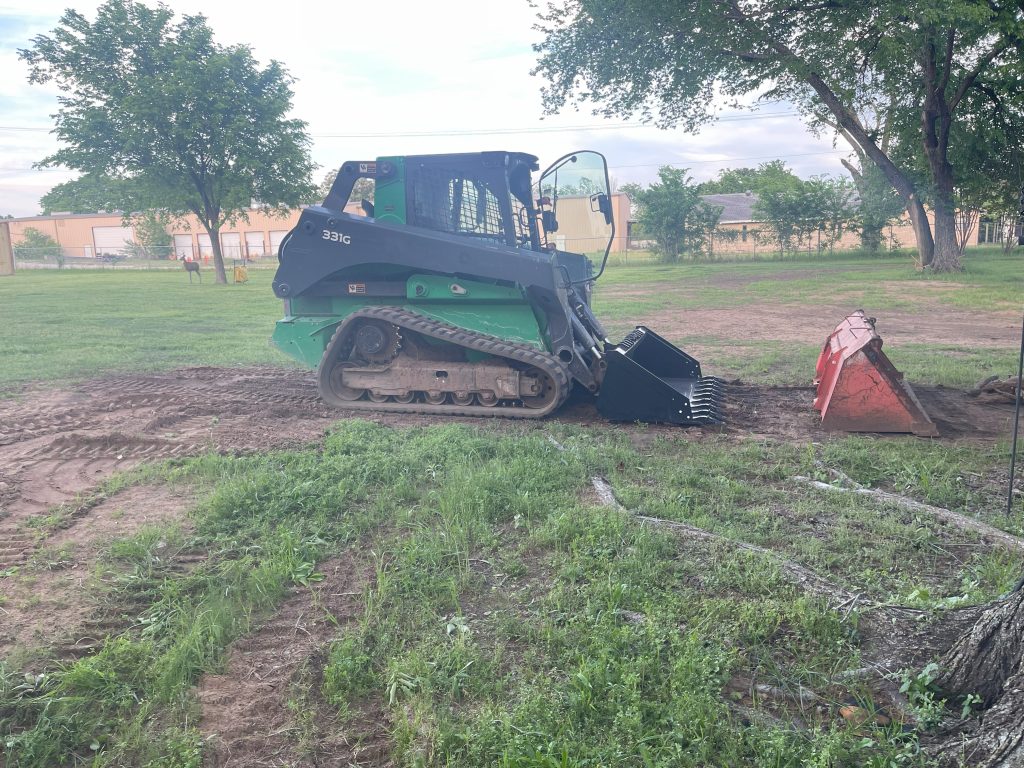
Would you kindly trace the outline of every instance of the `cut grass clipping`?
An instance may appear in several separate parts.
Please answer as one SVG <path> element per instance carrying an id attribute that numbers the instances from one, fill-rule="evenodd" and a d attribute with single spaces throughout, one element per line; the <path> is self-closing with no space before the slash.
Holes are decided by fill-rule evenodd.
<path id="1" fill-rule="evenodd" d="M 877 596 L 919 594 L 979 601 L 1006 588 L 1021 564 L 960 535 L 859 498 L 838 498 L 790 485 L 787 477 L 815 472 L 815 461 L 833 462 L 864 483 L 897 476 L 905 493 L 967 511 L 988 491 L 964 486 L 952 467 L 987 470 L 998 457 L 906 441 L 854 440 L 832 444 L 823 455 L 755 442 L 659 440 L 641 456 L 623 435 L 550 425 L 564 451 L 530 427 L 447 425 L 401 431 L 355 420 L 341 424 L 320 449 L 239 458 L 208 456 L 166 465 L 162 476 L 202 490 L 190 529 L 152 529 L 112 544 L 92 589 L 124 624 L 93 656 L 62 664 L 36 659 L 33 672 L 8 666 L 0 678 L 0 731 L 6 766 L 96 765 L 201 766 L 204 746 L 193 688 L 203 673 L 222 671 L 228 644 L 269 617 L 288 590 L 308 589 L 322 560 L 347 552 L 374 570 L 358 622 L 339 629 L 316 674 L 295 678 L 292 702 L 326 701 L 336 716 L 331 725 L 356 744 L 368 719 L 388 724 L 392 758 L 401 765 L 599 766 L 761 765 L 766 766 L 925 765 L 914 734 L 896 726 L 849 725 L 835 714 L 839 701 L 872 706 L 869 692 L 841 674 L 859 667 L 855 612 L 846 618 L 785 580 L 771 559 L 735 548 L 682 541 L 667 531 L 643 525 L 627 512 L 588 500 L 589 477 L 606 475 L 628 508 L 705 527 L 729 537 L 773 547 L 839 583 L 858 586 Z M 766 708 L 745 706 L 729 681 L 753 678 L 785 690 L 813 689 L 821 698 L 813 704 Z M 175 551 L 209 553 L 201 565 L 183 574 L 172 568 Z"/>

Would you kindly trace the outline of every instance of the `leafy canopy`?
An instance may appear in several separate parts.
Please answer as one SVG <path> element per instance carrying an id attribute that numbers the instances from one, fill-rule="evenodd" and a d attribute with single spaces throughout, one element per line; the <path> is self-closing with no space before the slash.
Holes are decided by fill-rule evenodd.
<path id="1" fill-rule="evenodd" d="M 783 160 L 774 160 L 760 164 L 757 168 L 724 169 L 715 180 L 702 183 L 700 187 L 703 194 L 719 194 L 752 192 L 761 193 L 769 189 L 774 189 L 797 186 L 801 180 L 786 166 Z"/>
<path id="2" fill-rule="evenodd" d="M 276 60 L 261 68 L 246 45 L 224 46 L 216 43 L 204 16 L 184 16 L 176 23 L 173 12 L 163 4 L 153 8 L 132 0 L 106 0 L 91 23 L 75 10 L 67 10 L 51 34 L 34 37 L 32 47 L 18 52 L 30 67 L 30 83 L 55 83 L 61 90 L 54 130 L 63 147 L 39 163 L 44 166 L 60 165 L 82 171 L 89 178 L 69 191 L 103 195 L 104 188 L 134 209 L 157 208 L 178 215 L 194 213 L 213 237 L 224 223 L 241 217 L 254 199 L 269 207 L 284 208 L 298 205 L 310 195 L 312 166 L 304 121 L 289 118 L 292 79 Z M 212 237 L 216 259 L 220 262 L 219 238 Z"/>
<path id="3" fill-rule="evenodd" d="M 708 205 L 702 200 L 699 187 L 693 183 L 687 169 L 664 166 L 658 170 L 659 181 L 642 188 L 635 184 L 624 185 L 623 189 L 630 197 L 637 209 L 637 221 L 642 234 L 654 240 L 666 261 L 675 262 L 683 252 L 697 256 L 704 251 L 709 237 L 716 227 L 722 211 L 721 207 Z"/>
<path id="4" fill-rule="evenodd" d="M 941 269 L 957 267 L 952 236 L 952 199 L 956 178 L 949 160 L 950 149 L 959 138 L 956 128 L 968 122 L 967 95 L 979 91 L 999 101 L 1008 85 L 993 74 L 999 66 L 1019 62 L 1024 51 L 1024 10 L 1018 0 L 683 0 L 562 0 L 550 3 L 540 17 L 539 61 L 534 71 L 549 80 L 543 94 L 545 109 L 554 113 L 570 101 L 596 104 L 595 112 L 609 116 L 641 115 L 663 126 L 681 125 L 691 131 L 712 120 L 722 104 L 719 94 L 734 105 L 749 97 L 790 100 L 799 106 L 812 124 L 829 125 L 879 168 L 903 200 L 917 232 L 922 263 Z M 860 116 L 891 109 L 894 153 L 884 148 Z M 935 239 L 922 203 L 923 192 L 929 196 L 935 212 Z M 916 167 L 924 168 L 923 180 L 914 179 Z"/>

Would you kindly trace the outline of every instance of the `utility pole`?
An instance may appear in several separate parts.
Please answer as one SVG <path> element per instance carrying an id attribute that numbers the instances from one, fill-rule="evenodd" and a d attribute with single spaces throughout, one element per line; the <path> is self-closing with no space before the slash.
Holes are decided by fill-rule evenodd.
<path id="1" fill-rule="evenodd" d="M 0 276 L 9 276 L 13 275 L 15 271 L 15 267 L 9 222 L 5 221 L 0 221 Z"/>

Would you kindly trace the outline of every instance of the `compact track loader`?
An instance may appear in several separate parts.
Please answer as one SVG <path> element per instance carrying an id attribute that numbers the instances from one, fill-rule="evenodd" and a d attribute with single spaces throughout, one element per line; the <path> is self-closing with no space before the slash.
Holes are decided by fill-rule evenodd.
<path id="1" fill-rule="evenodd" d="M 699 362 L 641 325 L 613 344 L 589 306 L 594 282 L 603 273 L 615 233 L 606 159 L 596 152 L 580 151 L 558 159 L 534 184 L 537 158 L 524 153 L 496 152 L 378 158 L 375 162 L 345 162 L 322 206 L 305 208 L 296 227 L 282 240 L 273 290 L 284 302 L 284 318 L 278 322 L 272 339 L 281 350 L 318 371 L 318 388 L 325 402 L 346 409 L 539 418 L 556 411 L 575 385 L 595 396 L 599 412 L 609 420 L 701 424 L 721 423 L 721 381 L 702 375 Z M 374 202 L 362 201 L 364 216 L 343 212 L 357 179 L 374 180 Z M 598 271 L 588 257 L 565 249 L 603 253 Z"/>

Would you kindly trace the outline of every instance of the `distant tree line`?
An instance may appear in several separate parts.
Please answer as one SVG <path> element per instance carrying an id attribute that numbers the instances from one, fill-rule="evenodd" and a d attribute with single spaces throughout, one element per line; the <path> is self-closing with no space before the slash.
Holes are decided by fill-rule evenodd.
<path id="1" fill-rule="evenodd" d="M 714 244 L 735 240 L 741 232 L 720 226 L 722 208 L 704 199 L 707 195 L 751 193 L 756 196 L 751 213 L 758 226 L 750 230 L 748 236 L 777 248 L 780 254 L 796 251 L 832 252 L 844 233 L 858 233 L 862 249 L 875 253 L 893 245 L 885 239 L 884 230 L 901 216 L 904 206 L 887 181 L 872 167 L 852 180 L 821 175 L 802 180 L 779 159 L 758 166 L 724 170 L 713 180 L 695 184 L 686 170 L 665 166 L 659 170 L 659 180 L 645 187 L 635 184 L 625 185 L 623 189 L 632 199 L 637 215 L 637 236 L 653 240 L 665 261 L 675 261 L 684 255 L 696 258 L 714 256 Z"/>

